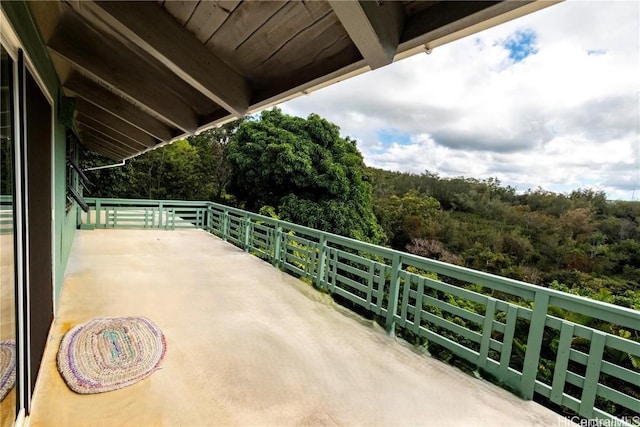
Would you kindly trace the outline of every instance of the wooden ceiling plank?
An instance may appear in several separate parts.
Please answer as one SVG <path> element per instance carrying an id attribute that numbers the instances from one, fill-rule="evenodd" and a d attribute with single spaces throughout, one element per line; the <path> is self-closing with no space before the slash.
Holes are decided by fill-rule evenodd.
<path id="1" fill-rule="evenodd" d="M 286 6 L 286 2 L 278 1 L 243 1 L 233 12 L 230 16 L 212 36 L 206 43 L 206 47 L 245 75 L 250 73 L 251 69 L 245 65 L 245 58 L 236 55 L 236 49 L 240 46 L 281 9 Z"/>
<path id="2" fill-rule="evenodd" d="M 75 73 L 63 84 L 64 87 L 83 99 L 88 102 L 104 110 L 130 124 L 163 141 L 171 140 L 175 136 L 175 132 L 165 124 L 107 89 L 92 81 Z"/>
<path id="3" fill-rule="evenodd" d="M 325 47 L 321 41 L 316 38 L 311 38 L 312 34 L 309 30 L 316 26 L 325 26 L 327 21 L 333 21 L 339 26 L 339 22 L 333 13 L 329 5 L 323 2 L 311 2 L 307 3 L 295 2 L 289 2 L 260 27 L 243 43 L 235 49 L 236 54 L 243 59 L 246 66 L 254 70 L 258 66 L 268 61 L 271 57 L 280 56 L 280 51 L 285 50 L 289 44 L 294 43 L 296 39 L 303 38 L 306 42 L 303 48 L 291 53 L 288 59 L 298 64 L 303 61 L 299 56 L 314 52 Z M 313 40 L 315 49 L 309 46 L 308 40 Z M 346 34 L 342 28 L 342 33 Z"/>
<path id="4" fill-rule="evenodd" d="M 101 146 L 96 143 L 92 144 L 85 144 L 85 148 L 88 150 L 96 153 L 111 160 L 118 161 L 130 156 L 125 153 L 116 153 Z"/>
<path id="5" fill-rule="evenodd" d="M 103 124 L 113 130 L 134 140 L 139 142 L 146 147 L 151 147 L 161 142 L 161 141 L 145 132 L 103 109 L 98 107 L 82 98 L 76 98 L 76 111 L 83 115 Z"/>
<path id="6" fill-rule="evenodd" d="M 397 2 L 353 1 L 330 0 L 329 3 L 354 43 L 372 70 L 391 63 L 397 51 L 404 23 L 404 11 L 401 3 Z"/>
<path id="7" fill-rule="evenodd" d="M 143 149 L 134 147 L 118 139 L 115 139 L 110 136 L 103 133 L 92 128 L 93 127 L 88 126 L 83 123 L 78 123 L 78 129 L 82 138 L 89 136 L 93 137 L 114 148 L 118 148 L 126 151 L 137 152 L 141 151 Z"/>
<path id="8" fill-rule="evenodd" d="M 193 14 L 198 2 L 191 0 L 171 0 L 163 3 L 163 7 L 169 12 L 180 25 L 184 26 Z"/>
<path id="9" fill-rule="evenodd" d="M 273 80 L 282 80 L 289 83 L 289 75 L 297 74 L 300 78 L 309 68 L 322 68 L 316 65 L 328 58 L 341 55 L 343 51 L 352 53 L 352 62 L 361 57 L 359 51 L 354 46 L 348 35 L 333 13 L 330 13 L 289 41 L 273 55 L 253 68 L 252 78 L 256 80 L 255 91 L 260 91 L 273 84 Z M 310 48 L 308 44 L 309 39 L 316 41 L 314 48 Z M 291 70 L 287 73 L 283 73 L 283 70 Z"/>
<path id="10" fill-rule="evenodd" d="M 96 6 L 94 12 L 102 19 L 134 43 L 208 98 L 239 117 L 243 117 L 248 109 L 251 93 L 249 86 L 245 79 L 211 52 L 191 33 L 177 23 L 173 17 L 155 3 L 147 2 L 123 2 L 101 1 L 89 4 Z"/>
<path id="11" fill-rule="evenodd" d="M 198 126 L 198 118 L 192 108 L 179 98 L 166 91 L 162 91 L 159 86 L 166 76 L 158 73 L 155 68 L 120 43 L 96 32 L 85 24 L 72 12 L 68 12 L 64 16 L 55 34 L 49 42 L 49 48 L 75 66 L 113 90 L 141 105 L 151 111 L 163 120 L 187 132 L 193 132 Z"/>
<path id="12" fill-rule="evenodd" d="M 438 3 L 438 1 L 413 0 L 411 1 L 403 1 L 403 7 L 405 11 L 405 17 L 409 17 L 416 14 Z"/>
<path id="13" fill-rule="evenodd" d="M 116 131 L 94 119 L 81 113 L 76 115 L 76 123 L 83 125 L 109 137 L 115 140 L 117 140 L 130 147 L 137 150 L 143 150 L 151 147 L 140 142 L 132 139 Z"/>
<path id="14" fill-rule="evenodd" d="M 197 6 L 191 18 L 186 24 L 185 28 L 194 34 L 201 43 L 205 44 L 211 37 L 222 25 L 236 7 L 240 4 L 240 0 L 230 0 L 226 1 L 200 1 Z"/>
<path id="15" fill-rule="evenodd" d="M 90 136 L 87 136 L 81 141 L 84 146 L 89 149 L 100 154 L 113 159 L 122 159 L 131 155 L 127 152 L 123 150 L 117 150 L 105 145 L 98 140 Z"/>

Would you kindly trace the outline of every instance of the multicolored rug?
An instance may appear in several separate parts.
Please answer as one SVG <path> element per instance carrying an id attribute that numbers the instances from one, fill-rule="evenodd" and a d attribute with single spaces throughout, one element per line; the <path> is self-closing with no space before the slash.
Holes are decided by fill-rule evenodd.
<path id="1" fill-rule="evenodd" d="M 5 340 L 0 342 L 0 401 L 2 401 L 13 387 L 15 383 L 16 371 L 16 355 L 15 340 Z"/>
<path id="2" fill-rule="evenodd" d="M 57 357 L 58 369 L 70 389 L 81 394 L 94 394 L 119 389 L 136 383 L 150 375 L 159 368 L 166 352 L 166 340 L 160 329 L 149 319 L 142 317 L 120 317 L 116 318 L 96 318 L 84 324 L 78 325 L 69 330 L 62 339 Z"/>

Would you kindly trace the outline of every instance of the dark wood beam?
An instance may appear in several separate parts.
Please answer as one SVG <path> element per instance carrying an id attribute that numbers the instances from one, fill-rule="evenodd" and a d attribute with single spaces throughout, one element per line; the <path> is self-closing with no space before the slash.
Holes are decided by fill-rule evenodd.
<path id="1" fill-rule="evenodd" d="M 88 8 L 97 16 L 145 52 L 157 60 L 182 79 L 213 101 L 238 117 L 244 116 L 248 109 L 251 96 L 251 91 L 245 79 L 205 47 L 194 35 L 184 28 L 156 2 L 106 1 L 97 2 L 80 2 L 80 9 Z"/>
<path id="2" fill-rule="evenodd" d="M 163 90 L 166 81 L 177 77 L 152 65 L 133 52 L 129 48 L 113 38 L 99 33 L 84 22 L 72 11 L 68 11 L 60 21 L 55 33 L 48 43 L 50 49 L 95 80 L 106 86 L 111 90 L 139 105 L 164 121 L 186 132 L 194 132 L 199 124 L 197 115 L 193 109 L 171 91 Z"/>
<path id="3" fill-rule="evenodd" d="M 132 139 L 147 147 L 151 147 L 161 142 L 160 140 L 154 137 L 135 126 L 134 126 L 103 109 L 98 107 L 82 98 L 76 98 L 76 111 L 84 116 L 88 117 L 115 131 Z"/>
<path id="4" fill-rule="evenodd" d="M 167 141 L 172 139 L 177 133 L 164 123 L 146 112 L 136 107 L 132 104 L 109 90 L 77 73 L 71 75 L 63 85 L 67 89 L 86 101 L 100 108 L 162 141 Z"/>
<path id="5" fill-rule="evenodd" d="M 392 62 L 397 50 L 404 23 L 404 14 L 402 3 L 394 1 L 379 2 L 375 1 L 357 1 L 329 0 L 330 5 L 352 40 L 371 69 L 379 68 Z"/>
<path id="6" fill-rule="evenodd" d="M 131 148 L 137 150 L 144 150 L 150 147 L 132 139 L 108 127 L 92 118 L 80 113 L 76 115 L 77 123 L 111 138 L 111 139 L 119 141 Z"/>

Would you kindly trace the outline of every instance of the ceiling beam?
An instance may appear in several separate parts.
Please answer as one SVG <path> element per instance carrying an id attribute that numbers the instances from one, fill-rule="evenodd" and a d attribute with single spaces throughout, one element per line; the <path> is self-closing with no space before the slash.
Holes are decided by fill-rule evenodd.
<path id="1" fill-rule="evenodd" d="M 98 107 L 82 98 L 77 97 L 76 100 L 76 111 L 84 116 L 88 117 L 115 131 L 136 141 L 146 147 L 151 147 L 161 142 L 160 140 L 150 135 L 137 127 L 132 125 L 116 116 L 103 109 Z"/>
<path id="2" fill-rule="evenodd" d="M 394 1 L 379 2 L 362 0 L 358 1 L 330 0 L 330 5 L 352 40 L 371 69 L 375 69 L 391 63 L 396 53 L 404 23 L 404 11 L 401 3 Z"/>
<path id="3" fill-rule="evenodd" d="M 69 90 L 86 101 L 102 109 L 128 123 L 138 128 L 164 142 L 170 140 L 175 136 L 173 131 L 166 124 L 145 112 L 109 90 L 86 78 L 77 73 L 71 75 L 63 85 L 65 89 Z M 81 108 L 81 103 L 78 108 Z"/>
<path id="4" fill-rule="evenodd" d="M 175 94 L 163 89 L 165 81 L 177 77 L 153 66 L 115 39 L 98 33 L 84 22 L 72 11 L 67 11 L 61 20 L 54 35 L 47 43 L 50 49 L 76 67 L 82 70 L 94 80 L 99 81 L 106 86 L 170 124 L 187 132 L 193 132 L 199 127 L 198 118 L 194 110 Z"/>
<path id="5" fill-rule="evenodd" d="M 76 115 L 77 123 L 118 141 L 119 141 L 131 148 L 137 150 L 144 150 L 150 147 L 132 139 L 108 127 L 92 118 L 80 113 Z"/>
<path id="6" fill-rule="evenodd" d="M 244 116 L 248 109 L 251 97 L 251 90 L 246 80 L 209 50 L 191 33 L 182 26 L 156 2 L 106 1 L 97 2 L 79 2 L 79 9 L 87 8 L 105 22 L 173 72 L 208 98 L 238 117 Z"/>

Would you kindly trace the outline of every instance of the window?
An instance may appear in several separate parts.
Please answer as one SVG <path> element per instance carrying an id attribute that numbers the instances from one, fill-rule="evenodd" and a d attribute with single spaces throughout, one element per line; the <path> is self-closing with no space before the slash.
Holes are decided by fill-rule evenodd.
<path id="1" fill-rule="evenodd" d="M 66 212 L 69 213 L 75 201 L 86 213 L 90 209 L 82 197 L 80 190 L 81 185 L 86 190 L 90 182 L 84 172 L 77 163 L 77 159 L 79 159 L 80 144 L 77 138 L 70 129 L 67 129 L 66 138 L 66 181 L 67 197 Z"/>

